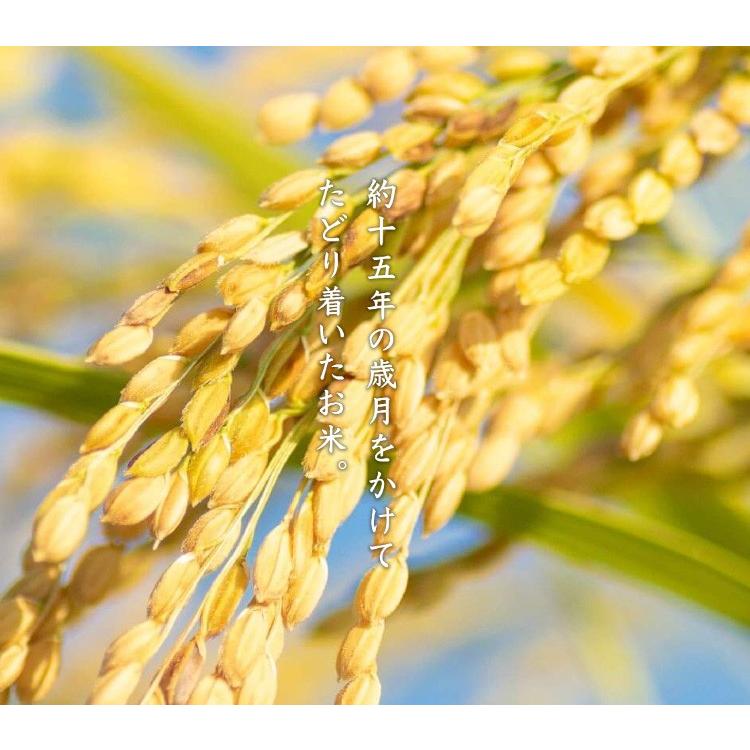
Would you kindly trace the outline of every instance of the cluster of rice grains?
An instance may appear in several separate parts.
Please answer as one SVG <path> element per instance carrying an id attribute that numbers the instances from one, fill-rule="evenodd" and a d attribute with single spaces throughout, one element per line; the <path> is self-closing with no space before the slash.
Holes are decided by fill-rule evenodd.
<path id="1" fill-rule="evenodd" d="M 394 545 L 387 568 L 375 563 L 354 595 L 356 619 L 339 650 L 337 703 L 378 703 L 380 695 L 377 660 L 387 618 L 396 610 L 407 586 L 409 542 L 419 523 L 426 536 L 449 522 L 466 491 L 486 491 L 504 480 L 526 441 L 552 433 L 589 402 L 616 353 L 571 360 L 531 355 L 531 340 L 552 302 L 602 271 L 615 243 L 664 218 L 676 192 L 697 181 L 706 162 L 735 150 L 750 119 L 750 78 L 742 51 L 639 47 L 573 47 L 568 60 L 554 62 L 538 50 L 449 47 L 377 51 L 357 75 L 340 79 L 323 94 L 287 94 L 264 105 L 259 126 L 268 143 L 285 144 L 307 137 L 315 128 L 348 129 L 367 118 L 378 103 L 403 97 L 403 120 L 385 130 L 347 133 L 327 146 L 318 167 L 302 170 L 270 186 L 260 200 L 270 217 L 240 215 L 204 237 L 195 255 L 137 301 L 89 351 L 90 362 L 120 366 L 146 353 L 155 327 L 184 292 L 214 276 L 223 305 L 198 314 L 175 335 L 168 354 L 151 359 L 124 387 L 120 401 L 91 427 L 80 448 L 81 456 L 38 508 L 22 574 L 0 602 L 0 691 L 30 702 L 43 699 L 59 673 L 62 632 L 72 615 L 99 601 L 117 580 L 130 546 L 149 532 L 156 546 L 189 522 L 178 557 L 165 569 L 149 596 L 145 617 L 110 644 L 91 692 L 90 702 L 272 704 L 285 633 L 311 616 L 328 582 L 327 555 L 333 536 L 366 490 L 372 390 L 366 387 L 370 362 L 387 355 L 398 373 L 389 435 L 396 449 L 387 470 L 397 487 L 388 539 Z M 750 244 L 746 239 L 708 286 L 676 312 L 661 365 L 641 388 L 646 402 L 625 428 L 624 450 L 633 461 L 654 451 L 666 430 L 687 424 L 699 409 L 694 377 L 731 343 L 731 322 L 750 280 Z M 347 320 L 347 339 L 323 347 L 318 337 L 317 297 L 332 280 L 323 252 L 322 218 L 331 219 L 330 207 L 318 208 L 305 231 L 282 231 L 284 223 L 319 198 L 319 188 L 328 178 L 360 186 L 345 196 L 346 220 L 337 227 L 340 274 L 357 294 L 356 268 L 379 248 L 376 235 L 367 231 L 379 213 L 366 205 L 366 185 L 385 156 L 398 163 L 387 179 L 398 188 L 396 202 L 380 213 L 399 224 L 385 244 L 400 266 L 389 323 L 396 342 L 386 355 L 368 347 L 373 319 Z M 317 395 L 326 387 L 344 394 L 346 412 L 326 419 L 347 435 L 346 470 L 318 446 Z M 300 454 L 303 472 L 282 522 L 253 548 L 255 528 L 282 471 Z M 186 397 L 179 422 L 131 458 L 118 482 L 118 465 L 134 435 L 174 392 Z M 549 233 L 550 217 L 563 182 L 577 177 L 580 204 L 567 226 Z M 118 542 L 90 547 L 67 569 L 87 537 L 90 516 L 101 507 L 105 528 L 121 532 Z M 327 351 L 345 364 L 344 381 L 320 381 L 320 362 Z M 251 385 L 243 395 L 232 391 L 236 368 L 251 368 Z M 607 135 L 629 129 L 625 145 L 607 146 Z M 216 659 L 207 658 L 209 638 L 220 642 Z M 172 637 L 178 619 L 188 620 L 179 637 Z M 145 670 L 158 651 L 161 663 L 150 673 Z M 243 358 L 252 343 L 261 356 Z"/>

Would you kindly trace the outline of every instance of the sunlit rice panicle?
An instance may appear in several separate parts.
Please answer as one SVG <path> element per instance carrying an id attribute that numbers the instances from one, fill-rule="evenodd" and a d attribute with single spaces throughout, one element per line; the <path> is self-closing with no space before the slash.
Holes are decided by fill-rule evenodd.
<path id="1" fill-rule="evenodd" d="M 705 108 L 696 113 L 685 132 L 678 133 L 669 139 L 659 151 L 656 168 L 647 167 L 636 173 L 622 193 L 606 195 L 590 205 L 583 216 L 583 229 L 573 233 L 560 245 L 557 256 L 527 264 L 517 279 L 517 288 L 522 304 L 531 305 L 551 301 L 564 294 L 570 286 L 593 277 L 601 271 L 609 255 L 611 243 L 634 235 L 640 226 L 659 222 L 669 212 L 675 188 L 686 188 L 698 178 L 706 157 L 726 155 L 736 147 L 740 139 L 739 126 L 743 124 L 737 102 L 732 100 L 732 110 L 725 113 L 712 108 Z"/>
<path id="2" fill-rule="evenodd" d="M 264 139 L 273 144 L 286 144 L 301 140 L 310 135 L 316 125 L 329 130 L 339 130 L 354 126 L 367 118 L 376 104 L 401 97 L 410 89 L 419 69 L 442 72 L 470 64 L 477 56 L 476 49 L 462 47 L 409 49 L 394 47 L 377 51 L 367 60 L 358 76 L 346 76 L 334 81 L 321 96 L 310 93 L 288 94 L 268 101 L 260 110 L 258 123 Z"/>
<path id="3" fill-rule="evenodd" d="M 134 375 L 122 391 L 120 402 L 103 416 L 91 427 L 80 448 L 81 458 L 70 468 L 65 477 L 49 494 L 39 509 L 35 520 L 27 572 L 14 586 L 14 591 L 31 593 L 40 607 L 49 605 L 58 588 L 62 565 L 76 550 L 86 536 L 89 515 L 105 502 L 103 521 L 122 527 L 136 525 L 153 516 L 154 536 L 159 540 L 176 528 L 187 507 L 187 453 L 189 445 L 198 450 L 220 423 L 219 419 L 229 394 L 230 373 L 237 360 L 227 357 L 218 362 L 206 354 L 234 317 L 230 308 L 219 308 L 199 315 L 183 327 L 173 341 L 172 353 L 152 360 Z M 183 429 L 172 430 L 137 459 L 124 483 L 110 493 L 120 455 L 137 431 L 200 362 L 200 367 L 194 383 L 196 390 L 183 415 Z M 217 243 L 230 256 L 241 257 L 259 236 L 260 220 L 241 217 L 208 234 L 194 258 L 213 257 Z M 219 265 L 212 261 L 207 267 L 188 262 L 166 280 L 163 288 L 178 293 L 204 278 L 207 268 L 215 269 Z M 146 308 L 152 310 L 149 300 L 155 295 L 146 295 L 130 310 Z M 148 326 L 155 325 L 161 315 L 149 314 Z M 156 294 L 162 301 L 165 297 L 158 289 Z M 132 314 L 124 316 L 132 323 Z"/>
<path id="4" fill-rule="evenodd" d="M 458 206 L 451 221 L 465 236 L 476 237 L 486 231 L 495 219 L 505 196 L 528 158 L 544 146 L 558 146 L 572 139 L 580 139 L 584 126 L 593 124 L 603 115 L 609 98 L 619 90 L 638 81 L 676 53 L 671 49 L 657 55 L 654 48 L 623 48 L 623 58 L 628 60 L 628 65 L 600 65 L 593 75 L 580 77 L 563 90 L 556 102 L 532 106 L 528 112 L 517 119 L 486 158 L 470 174 L 459 196 Z"/>
<path id="5" fill-rule="evenodd" d="M 202 576 L 222 565 L 233 549 L 240 536 L 242 519 L 259 497 L 267 481 L 274 482 L 277 470 L 268 465 L 268 454 L 281 438 L 281 431 L 267 430 L 263 425 L 272 420 L 263 408 L 255 408 L 259 402 L 252 399 L 234 409 L 229 418 L 229 432 L 241 446 L 232 463 L 222 461 L 222 468 L 209 491 L 208 507 L 191 526 L 182 544 L 182 555 L 167 568 L 151 593 L 147 608 L 147 619 L 112 644 L 105 658 L 90 700 L 94 703 L 127 702 L 138 682 L 146 663 L 154 654 L 168 634 L 176 617 L 185 605 Z M 168 683 L 173 672 L 174 660 L 180 661 L 181 652 L 177 652 L 161 676 L 160 687 L 167 702 L 175 702 L 175 693 Z M 250 426 L 257 441 L 252 447 L 242 440 L 242 432 L 230 432 L 238 422 L 249 416 L 254 422 Z M 150 634 L 147 644 L 140 644 L 136 653 L 129 650 L 130 634 L 146 631 Z M 196 647 L 203 654 L 203 641 L 221 631 L 210 626 L 196 636 Z M 216 605 L 216 597 L 203 603 L 206 610 Z M 186 689 L 184 703 L 191 691 Z"/>
<path id="6" fill-rule="evenodd" d="M 153 338 L 153 330 L 170 309 L 180 295 L 211 276 L 229 260 L 242 255 L 263 230 L 268 223 L 259 216 L 248 214 L 233 219 L 207 235 L 198 245 L 198 253 L 186 261 L 172 273 L 154 290 L 143 295 L 124 313 L 116 327 L 107 333 L 94 344 L 89 351 L 87 361 L 103 365 L 118 365 L 136 358 L 147 350 Z"/>
<path id="7" fill-rule="evenodd" d="M 725 262 L 709 285 L 682 305 L 673 318 L 668 346 L 661 359 L 662 364 L 645 385 L 649 392 L 647 406 L 632 417 L 626 426 L 622 438 L 622 448 L 632 462 L 645 457 L 656 451 L 667 429 L 680 429 L 694 420 L 699 410 L 700 398 L 695 380 L 712 360 L 724 352 L 729 345 L 733 322 L 741 312 L 743 299 L 750 285 L 750 241 L 746 231 L 739 248 Z"/>

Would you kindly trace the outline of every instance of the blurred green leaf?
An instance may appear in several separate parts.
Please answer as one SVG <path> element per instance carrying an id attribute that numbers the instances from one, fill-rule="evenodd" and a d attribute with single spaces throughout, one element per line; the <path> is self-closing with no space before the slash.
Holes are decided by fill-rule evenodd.
<path id="1" fill-rule="evenodd" d="M 730 505 L 722 498 L 729 494 L 733 494 L 732 483 L 705 477 L 677 466 L 671 470 L 667 467 L 660 466 L 658 471 L 643 472 L 636 478 L 628 481 L 625 469 L 611 486 L 613 494 L 624 501 L 641 516 L 647 516 L 694 534 L 750 561 L 750 516 L 745 508 L 739 505 Z"/>
<path id="2" fill-rule="evenodd" d="M 672 593 L 745 625 L 750 625 L 750 560 L 741 555 L 747 546 L 731 543 L 726 534 L 727 512 L 719 513 L 719 530 L 708 534 L 705 529 L 710 510 L 702 507 L 699 523 L 685 524 L 685 518 L 659 518 L 605 505 L 582 495 L 558 491 L 540 492 L 510 487 L 503 487 L 487 493 L 467 495 L 460 509 L 462 514 L 485 524 L 497 538 L 492 548 L 527 540 L 582 565 L 613 572 Z M 0 398 L 34 407 L 81 422 L 91 422 L 114 402 L 127 377 L 121 372 L 96 370 L 55 354 L 10 342 L 0 341 Z"/>
<path id="3" fill-rule="evenodd" d="M 750 561 L 698 535 L 654 519 L 608 507 L 585 497 L 562 492 L 534 493 L 516 488 L 503 488 L 483 495 L 467 495 L 461 509 L 464 514 L 482 522 L 503 538 L 528 540 L 583 565 L 614 572 L 673 593 L 745 625 L 750 625 Z"/>
<path id="4" fill-rule="evenodd" d="M 0 339 L 0 400 L 30 406 L 77 422 L 91 423 L 116 402 L 120 391 L 128 379 L 123 372 L 96 369 L 83 365 L 78 361 L 43 350 Z"/>
<path id="5" fill-rule="evenodd" d="M 251 123 L 244 115 L 193 83 L 178 69 L 174 69 L 164 60 L 152 54 L 121 47 L 83 47 L 80 51 L 86 58 L 113 78 L 120 92 L 141 107 L 159 127 L 171 134 L 181 136 L 186 143 L 200 150 L 217 164 L 235 184 L 245 200 L 253 200 L 273 181 L 295 169 L 295 163 L 286 153 L 265 147 L 251 137 Z"/>

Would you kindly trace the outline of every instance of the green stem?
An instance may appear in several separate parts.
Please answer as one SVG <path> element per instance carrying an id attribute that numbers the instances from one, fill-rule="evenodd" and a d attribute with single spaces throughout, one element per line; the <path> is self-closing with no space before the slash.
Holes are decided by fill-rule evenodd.
<path id="1" fill-rule="evenodd" d="M 526 540 L 548 549 L 581 565 L 611 571 L 670 592 L 745 625 L 750 625 L 750 561 L 698 535 L 636 513 L 621 511 L 572 493 L 552 492 L 535 493 L 519 488 L 502 488 L 480 495 L 467 495 L 460 509 L 463 514 L 482 522 L 502 538 L 510 540 Z"/>
<path id="2" fill-rule="evenodd" d="M 480 495 L 467 495 L 460 510 L 463 515 L 481 522 L 496 535 L 510 542 L 527 541 L 550 550 L 578 564 L 604 570 L 660 588 L 745 625 L 750 625 L 750 560 L 701 534 L 637 512 L 623 512 L 581 496 L 568 493 L 503 487 Z M 116 401 L 126 377 L 122 372 L 97 370 L 42 350 L 0 340 L 0 398 L 31 406 L 80 422 L 90 423 Z"/>
<path id="3" fill-rule="evenodd" d="M 271 149 L 260 144 L 251 136 L 252 125 L 240 111 L 224 103 L 209 92 L 189 81 L 186 75 L 155 55 L 123 47 L 84 47 L 79 50 L 90 62 L 112 77 L 119 91 L 140 105 L 143 111 L 151 117 L 157 126 L 171 135 L 176 134 L 182 137 L 183 141 L 201 151 L 217 164 L 232 180 L 245 200 L 255 199 L 271 182 L 296 169 L 295 160 L 282 151 Z"/>
<path id="4" fill-rule="evenodd" d="M 119 392 L 127 381 L 127 375 L 121 371 L 103 370 L 87 366 L 76 359 L 66 357 L 41 349 L 5 340 L 0 340 L 0 400 L 28 406 L 81 423 L 90 424 L 117 401 Z"/>

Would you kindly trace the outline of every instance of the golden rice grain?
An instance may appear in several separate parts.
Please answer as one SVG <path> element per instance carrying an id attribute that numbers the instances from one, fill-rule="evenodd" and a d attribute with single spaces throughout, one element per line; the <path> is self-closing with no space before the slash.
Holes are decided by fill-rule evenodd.
<path id="1" fill-rule="evenodd" d="M 400 161 L 422 161 L 434 152 L 433 141 L 438 132 L 438 127 L 427 122 L 416 121 L 399 123 L 390 127 L 383 133 L 382 142 L 385 149 L 396 159 Z"/>
<path id="2" fill-rule="evenodd" d="M 118 457 L 117 452 L 104 450 L 81 456 L 71 467 L 66 476 L 70 477 L 78 475 L 80 470 L 79 478 L 83 481 L 84 494 L 88 495 L 89 510 L 93 511 L 102 503 L 109 491 L 116 476 Z"/>
<path id="3" fill-rule="evenodd" d="M 592 146 L 592 136 L 589 126 L 584 124 L 578 126 L 570 137 L 558 145 L 547 146 L 544 150 L 544 156 L 554 167 L 559 175 L 568 175 L 578 171 L 584 166 L 590 154 Z"/>
<path id="4" fill-rule="evenodd" d="M 196 389 L 203 385 L 233 373 L 240 359 L 241 352 L 233 352 L 222 354 L 219 349 L 213 349 L 208 351 L 205 356 L 201 358 L 195 370 L 194 376 L 192 380 L 192 387 Z"/>
<path id="5" fill-rule="evenodd" d="M 565 293 L 567 289 L 563 276 L 563 272 L 559 264 L 549 258 L 524 265 L 517 280 L 517 288 L 521 302 L 525 305 L 538 304 L 553 300 Z"/>
<path id="6" fill-rule="evenodd" d="M 373 622 L 384 619 L 391 615 L 398 606 L 405 592 L 408 580 L 408 570 L 405 560 L 400 555 L 391 560 L 387 568 L 377 565 L 369 570 L 362 580 L 355 596 L 355 605 L 363 622 Z"/>
<path id="7" fill-rule="evenodd" d="M 47 639 L 37 640 L 30 645 L 23 670 L 17 679 L 16 690 L 21 701 L 25 703 L 32 703 L 42 700 L 47 694 L 53 685 L 59 673 L 61 660 L 60 651 L 60 641 L 56 637 Z"/>
<path id="8" fill-rule="evenodd" d="M 599 78 L 591 76 L 581 76 L 573 81 L 563 90 L 558 98 L 559 102 L 568 106 L 573 110 L 581 111 L 584 121 L 590 125 L 598 121 L 603 114 L 607 103 L 607 84 Z"/>
<path id="9" fill-rule="evenodd" d="M 314 199 L 328 176 L 327 170 L 321 169 L 308 169 L 295 172 L 282 178 L 274 183 L 260 196 L 259 205 L 263 208 L 274 210 L 292 210 Z"/>
<path id="10" fill-rule="evenodd" d="M 702 154 L 715 155 L 723 155 L 734 149 L 740 139 L 740 133 L 736 125 L 727 117 L 712 109 L 704 109 L 697 113 L 691 120 L 691 129 L 697 148 Z"/>
<path id="11" fill-rule="evenodd" d="M 188 703 L 191 705 L 230 705 L 234 704 L 234 694 L 231 688 L 223 678 L 213 675 L 206 675 L 200 679 L 190 697 Z"/>
<path id="12" fill-rule="evenodd" d="M 173 292 L 183 292 L 195 286 L 211 276 L 226 262 L 222 255 L 207 252 L 203 252 L 187 260 L 165 279 L 166 288 Z"/>
<path id="13" fill-rule="evenodd" d="M 570 46 L 568 56 L 568 62 L 579 71 L 590 72 L 594 67 L 598 61 L 605 47 L 601 46 Z"/>
<path id="14" fill-rule="evenodd" d="M 484 185 L 473 189 L 462 196 L 458 208 L 453 216 L 452 223 L 465 237 L 477 237 L 487 230 L 495 218 L 502 202 L 504 195 L 503 191 L 491 185 Z"/>
<path id="15" fill-rule="evenodd" d="M 252 214 L 245 214 L 232 218 L 207 234 L 198 245 L 196 252 L 216 254 L 225 257 L 236 257 L 242 254 L 243 250 L 258 236 L 266 224 L 266 220 L 259 216 Z"/>
<path id="16" fill-rule="evenodd" d="M 579 182 L 579 188 L 586 203 L 588 204 L 613 193 L 621 191 L 624 187 L 627 180 L 636 169 L 636 156 L 630 148 L 623 148 L 604 155 L 591 163 L 585 170 Z M 664 173 L 660 166 L 659 172 Z"/>
<path id="17" fill-rule="evenodd" d="M 400 428 L 406 426 L 419 407 L 425 391 L 427 379 L 427 373 L 423 362 L 416 358 L 407 356 L 399 359 L 398 368 L 398 386 L 391 396 L 392 408 L 392 418 L 395 425 Z"/>
<path id="18" fill-rule="evenodd" d="M 219 666 L 222 674 L 231 686 L 236 688 L 240 687 L 253 664 L 264 652 L 267 636 L 271 626 L 272 614 L 268 607 L 256 604 L 252 604 L 242 612 L 230 627 L 222 644 L 219 660 Z"/>
<path id="19" fill-rule="evenodd" d="M 148 600 L 147 609 L 150 618 L 158 622 L 164 622 L 170 615 L 179 602 L 194 585 L 198 577 L 200 568 L 195 555 L 191 553 L 186 553 L 177 558 L 164 572 L 155 586 Z"/>
<path id="20" fill-rule="evenodd" d="M 357 675 L 353 680 L 345 684 L 337 695 L 335 701 L 336 705 L 375 705 L 379 703 L 381 694 L 381 684 L 376 674 L 370 672 Z"/>
<path id="21" fill-rule="evenodd" d="M 88 703 L 95 705 L 114 705 L 126 703 L 128 699 L 136 687 L 140 679 L 143 667 L 138 663 L 133 662 L 110 670 L 97 678 Z"/>
<path id="22" fill-rule="evenodd" d="M 417 496 L 413 494 L 402 494 L 388 504 L 390 511 L 395 515 L 389 520 L 387 528 L 385 519 L 380 518 L 377 522 L 376 530 L 374 536 L 374 545 L 391 544 L 393 549 L 400 549 L 407 546 L 420 513 L 422 505 Z M 379 551 L 373 550 L 373 557 L 379 557 Z"/>
<path id="23" fill-rule="evenodd" d="M 610 253 L 609 243 L 598 238 L 589 232 L 576 232 L 564 240 L 559 251 L 559 264 L 563 279 L 566 284 L 575 284 L 594 277 L 599 274 L 606 263 Z"/>
<path id="24" fill-rule="evenodd" d="M 119 322 L 119 326 L 130 326 L 135 327 L 143 325 L 152 328 L 162 319 L 178 296 L 178 292 L 169 290 L 165 285 L 140 296 L 123 315 Z"/>
<path id="25" fill-rule="evenodd" d="M 104 507 L 103 522 L 125 526 L 137 524 L 149 517 L 158 507 L 166 495 L 170 485 L 164 475 L 153 477 L 136 477 L 128 479 L 113 490 L 105 501 Z"/>
<path id="26" fill-rule="evenodd" d="M 320 99 L 317 95 L 310 93 L 299 93 L 277 97 L 269 101 L 262 106 L 258 115 L 258 124 L 262 134 L 269 143 L 276 145 L 291 143 L 304 139 L 309 135 L 316 124 L 320 107 Z"/>
<path id="27" fill-rule="evenodd" d="M 180 705 L 187 703 L 200 678 L 200 673 L 206 658 L 205 642 L 199 634 L 183 646 L 173 655 L 166 667 L 158 683 L 167 704 Z"/>
<path id="28" fill-rule="evenodd" d="M 389 101 L 403 95 L 410 86 L 416 75 L 417 69 L 413 56 L 408 50 L 401 48 L 392 48 L 378 51 L 368 59 L 360 75 L 360 81 L 375 102 Z"/>
<path id="29" fill-rule="evenodd" d="M 307 619 L 317 605 L 326 586 L 328 575 L 328 567 L 325 557 L 319 556 L 310 557 L 300 571 L 292 580 L 288 590 L 283 597 L 282 610 L 284 624 L 290 631 L 299 623 Z"/>
<path id="30" fill-rule="evenodd" d="M 352 428 L 362 424 L 371 407 L 373 396 L 373 392 L 366 381 L 353 378 L 348 378 L 340 380 L 334 380 L 327 388 L 333 399 L 332 403 L 336 403 L 339 398 L 338 394 L 342 394 L 342 400 L 345 408 L 339 416 L 331 413 L 327 416 L 319 415 L 319 421 L 341 427 Z"/>
<path id="31" fill-rule="evenodd" d="M 445 122 L 452 117 L 463 111 L 465 102 L 451 96 L 432 94 L 425 94 L 410 100 L 404 110 L 404 117 L 409 120 L 440 124 Z"/>
<path id="32" fill-rule="evenodd" d="M 363 131 L 341 137 L 330 144 L 321 157 L 321 162 L 330 167 L 353 169 L 359 169 L 368 165 L 378 157 L 381 147 L 381 136 L 375 131 Z"/>
<path id="33" fill-rule="evenodd" d="M 344 129 L 359 123 L 370 115 L 372 108 L 372 101 L 366 90 L 352 77 L 344 77 L 331 85 L 322 98 L 320 108 L 320 122 L 323 127 L 332 130 Z"/>
<path id="34" fill-rule="evenodd" d="M 0 690 L 4 690 L 12 685 L 18 679 L 22 672 L 28 655 L 29 648 L 26 643 L 22 642 L 9 645 L 0 649 Z"/>
<path id="35" fill-rule="evenodd" d="M 526 262 L 536 255 L 543 242 L 545 231 L 543 222 L 529 221 L 522 222 L 499 233 L 490 235 L 482 242 L 481 246 L 483 253 L 483 267 L 488 270 L 499 270 Z"/>
<path id="36" fill-rule="evenodd" d="M 607 77 L 623 75 L 638 66 L 652 62 L 656 57 L 656 53 L 653 47 L 645 46 L 612 46 L 603 48 L 596 61 L 593 72 L 598 76 Z"/>
<path id="37" fill-rule="evenodd" d="M 458 508 L 465 492 L 468 480 L 467 476 L 461 471 L 443 481 L 435 484 L 431 489 L 424 508 L 423 532 L 425 536 L 431 535 L 444 527 L 453 516 Z"/>
<path id="38" fill-rule="evenodd" d="M 592 232 L 603 239 L 614 240 L 623 240 L 636 232 L 638 227 L 635 221 L 630 204 L 623 198 L 619 196 L 610 196 L 597 201 L 588 207 L 584 216 L 584 226 Z"/>
<path id="39" fill-rule="evenodd" d="M 499 435 L 482 442 L 476 454 L 469 467 L 467 483 L 467 489 L 474 492 L 482 492 L 498 485 L 507 477 L 518 455 L 520 447 L 518 440 L 514 436 L 504 435 Z"/>
<path id="40" fill-rule="evenodd" d="M 474 367 L 465 357 L 458 342 L 453 342 L 440 352 L 433 369 L 433 392 L 437 399 L 444 402 L 459 400 L 467 397 L 471 391 L 474 373 Z"/>
<path id="41" fill-rule="evenodd" d="M 549 67 L 551 62 L 547 53 L 540 49 L 528 47 L 506 47 L 494 54 L 488 68 L 489 73 L 499 79 L 523 77 L 535 75 L 543 72 Z"/>
<path id="42" fill-rule="evenodd" d="M 736 75 L 728 79 L 723 85 L 719 94 L 719 106 L 722 112 L 728 116 L 736 123 L 745 126 L 750 125 L 750 78 L 746 75 Z"/>
<path id="43" fill-rule="evenodd" d="M 656 449 L 662 438 L 663 430 L 659 423 L 647 412 L 641 412 L 628 422 L 623 434 L 622 445 L 624 451 L 629 460 L 634 461 L 649 455 Z"/>
<path id="44" fill-rule="evenodd" d="M 412 441 L 401 449 L 391 464 L 389 475 L 396 484 L 400 491 L 405 493 L 416 491 L 425 480 L 429 478 L 433 471 L 438 457 L 439 435 L 437 429 L 430 429 L 414 437 Z"/>
<path id="45" fill-rule="evenodd" d="M 273 703 L 276 695 L 277 687 L 277 677 L 275 661 L 266 653 L 257 658 L 251 667 L 243 684 L 237 696 L 237 704 L 242 705 L 269 705 Z"/>
<path id="46" fill-rule="evenodd" d="M 192 456 L 189 462 L 187 473 L 189 484 L 191 504 L 196 505 L 208 496 L 214 488 L 219 478 L 229 464 L 231 453 L 231 446 L 225 434 L 219 433 L 214 436 Z"/>
<path id="47" fill-rule="evenodd" d="M 525 221 L 533 221 L 544 219 L 548 212 L 554 196 L 554 189 L 550 184 L 532 185 L 523 189 L 514 189 L 507 194 L 497 215 L 495 222 L 492 227 L 493 231 L 506 229 Z"/>
<path id="48" fill-rule="evenodd" d="M 703 166 L 703 157 L 691 136 L 686 133 L 678 133 L 668 140 L 664 147 L 660 150 L 658 168 L 659 172 L 670 180 L 678 187 L 687 187 L 697 179 Z"/>
<path id="49" fill-rule="evenodd" d="M 228 506 L 240 506 L 251 493 L 262 475 L 267 463 L 267 454 L 259 452 L 250 452 L 226 468 L 217 481 L 213 494 L 209 501 L 209 507 Z"/>
<path id="50" fill-rule="evenodd" d="M 183 472 L 175 472 L 169 481 L 169 486 L 166 494 L 159 506 L 154 512 L 151 522 L 151 532 L 155 540 L 159 542 L 166 538 L 178 528 L 185 516 L 190 502 L 191 495 L 187 479 Z"/>
<path id="51" fill-rule="evenodd" d="M 458 190 L 465 177 L 467 168 L 467 160 L 465 155 L 460 152 L 448 152 L 430 172 L 428 176 L 425 197 L 425 205 L 430 206 L 449 200 Z"/>
<path id="52" fill-rule="evenodd" d="M 29 633 L 37 621 L 39 614 L 39 609 L 32 599 L 21 596 L 17 596 L 0 601 L 0 647 L 4 647 L 10 643 L 21 639 Z"/>
<path id="53" fill-rule="evenodd" d="M 244 560 L 238 560 L 230 569 L 227 575 L 222 577 L 220 585 L 210 592 L 202 607 L 201 631 L 207 639 L 216 636 L 226 628 L 246 590 L 250 579 L 250 575 Z"/>
<path id="54" fill-rule="evenodd" d="M 286 590 L 292 567 L 291 538 L 288 522 L 282 522 L 273 529 L 265 538 L 258 551 L 253 571 L 254 596 L 261 603 L 280 598 Z"/>
<path id="55" fill-rule="evenodd" d="M 131 360 L 143 353 L 150 347 L 153 337 L 153 329 L 148 325 L 120 325 L 110 331 L 97 341 L 87 354 L 86 361 L 92 363 L 111 366 L 122 364 Z"/>
<path id="56" fill-rule="evenodd" d="M 529 157 L 521 169 L 513 184 L 514 189 L 522 189 L 535 186 L 546 185 L 553 181 L 556 175 L 555 169 L 543 153 L 537 152 Z"/>
<path id="57" fill-rule="evenodd" d="M 279 287 L 287 273 L 284 265 L 261 266 L 248 260 L 235 265 L 226 272 L 219 280 L 218 287 L 225 305 L 242 306 L 253 297 L 257 297 L 261 299 L 269 299 Z"/>
<path id="58" fill-rule="evenodd" d="M 194 449 L 200 447 L 207 439 L 211 437 L 217 425 L 217 421 L 227 408 L 231 387 L 231 379 L 228 375 L 216 381 L 205 385 L 198 389 L 184 408 L 182 414 L 182 423 L 184 431 Z"/>
<path id="59" fill-rule="evenodd" d="M 135 457 L 125 473 L 130 476 L 151 477 L 162 475 L 174 469 L 183 458 L 187 452 L 189 445 L 187 438 L 181 428 L 177 427 L 168 431 Z"/>
<path id="60" fill-rule="evenodd" d="M 652 169 L 647 169 L 640 172 L 632 181 L 628 187 L 627 198 L 632 210 L 633 218 L 636 224 L 648 224 L 657 223 L 665 217 L 671 206 L 673 198 L 673 191 L 667 180 Z"/>
<path id="61" fill-rule="evenodd" d="M 226 308 L 216 308 L 198 314 L 184 325 L 175 337 L 170 350 L 171 353 L 187 357 L 194 357 L 203 352 L 225 329 L 232 315 L 232 311 Z"/>
<path id="62" fill-rule="evenodd" d="M 122 547 L 110 544 L 90 548 L 78 562 L 72 574 L 68 587 L 69 595 L 74 602 L 84 605 L 91 605 L 102 599 L 109 589 L 116 585 L 120 576 L 123 553 Z"/>
<path id="63" fill-rule="evenodd" d="M 699 396 L 692 380 L 683 376 L 674 376 L 661 383 L 657 389 L 651 404 L 651 412 L 662 424 L 677 428 L 683 427 L 690 423 L 696 416 L 699 406 Z"/>
<path id="64" fill-rule="evenodd" d="M 75 551 L 82 542 L 87 532 L 89 508 L 87 498 L 74 495 L 60 498 L 35 518 L 32 541 L 32 553 L 35 561 L 53 563 L 64 561 Z"/>
<path id="65" fill-rule="evenodd" d="M 308 304 L 309 300 L 302 283 L 294 283 L 285 288 L 276 298 L 273 302 L 270 309 L 270 327 L 273 332 L 287 326 L 299 319 L 303 314 Z"/>
<path id="66" fill-rule="evenodd" d="M 436 71 L 469 65 L 477 59 L 478 51 L 477 47 L 463 46 L 428 46 L 415 48 L 414 53 L 418 64 L 427 70 Z"/>
<path id="67" fill-rule="evenodd" d="M 372 672 L 376 669 L 376 659 L 382 640 L 384 632 L 384 621 L 368 624 L 362 624 L 356 625 L 349 630 L 340 648 L 337 659 L 337 672 L 339 680 L 350 680 L 363 673 Z"/>
<path id="68" fill-rule="evenodd" d="M 107 671 L 130 664 L 144 661 L 151 653 L 158 640 L 162 628 L 161 624 L 152 619 L 148 619 L 141 622 L 132 627 L 111 643 L 106 652 L 103 661 L 103 668 Z"/>
<path id="69" fill-rule="evenodd" d="M 81 453 L 88 453 L 110 447 L 114 443 L 127 434 L 130 429 L 136 425 L 143 412 L 143 408 L 140 403 L 128 402 L 121 402 L 105 413 L 89 430 L 81 446 Z"/>
<path id="70" fill-rule="evenodd" d="M 189 361 L 183 357 L 172 355 L 166 355 L 155 359 L 146 365 L 134 375 L 120 394 L 123 401 L 140 402 L 147 402 L 161 395 L 177 383 L 186 370 Z"/>
<path id="71" fill-rule="evenodd" d="M 366 467 L 364 462 L 360 460 L 354 460 L 348 464 L 347 468 L 330 481 L 316 482 L 313 488 L 312 504 L 313 516 L 314 540 L 317 545 L 324 546 L 330 541 L 337 528 L 347 517 L 360 498 L 364 490 L 366 482 Z"/>
<path id="72" fill-rule="evenodd" d="M 242 351 L 260 335 L 266 325 L 267 307 L 265 302 L 257 298 L 253 298 L 243 306 L 239 308 L 222 335 L 221 354 L 228 354 Z"/>

